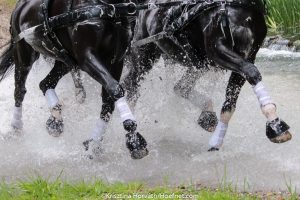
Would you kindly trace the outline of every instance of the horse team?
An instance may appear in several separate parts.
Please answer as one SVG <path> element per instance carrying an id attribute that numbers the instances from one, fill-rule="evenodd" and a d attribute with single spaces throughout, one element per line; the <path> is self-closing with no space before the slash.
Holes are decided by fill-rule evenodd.
<path id="1" fill-rule="evenodd" d="M 50 116 L 46 123 L 46 127 L 50 135 L 57 137 L 62 133 L 64 126 L 61 107 L 55 88 L 61 78 L 66 74 L 75 69 L 83 70 L 102 85 L 102 106 L 100 116 L 90 138 L 83 143 L 86 149 L 92 149 L 95 154 L 101 152 L 103 137 L 111 116 L 116 107 L 119 112 L 126 134 L 126 145 L 133 159 L 141 159 L 148 154 L 147 143 L 143 136 L 137 131 L 137 122 L 127 103 L 124 91 L 128 91 L 127 100 L 136 99 L 140 82 L 151 69 L 155 60 L 163 54 L 187 67 L 190 74 L 182 78 L 191 79 L 190 84 L 176 85 L 174 89 L 188 96 L 197 79 L 200 79 L 202 74 L 213 68 L 222 68 L 232 71 L 227 85 L 224 103 L 218 120 L 216 114 L 207 108 L 203 110 L 199 119 L 199 123 L 204 129 L 213 133 L 209 142 L 209 151 L 219 150 L 223 143 L 230 119 L 236 108 L 236 103 L 242 87 L 246 81 L 252 85 L 254 93 L 257 97 L 263 113 L 267 119 L 266 128 L 267 137 L 274 143 L 282 143 L 291 139 L 289 127 L 276 113 L 276 107 L 264 85 L 261 74 L 254 63 L 257 52 L 266 36 L 267 30 L 264 13 L 265 7 L 263 0 L 221 0 L 193 1 L 179 5 L 161 8 L 157 6 L 152 6 L 171 2 L 168 0 L 146 1 L 138 2 L 138 5 L 148 5 L 148 9 L 139 11 L 136 17 L 125 15 L 117 11 L 118 5 L 136 6 L 132 2 L 121 4 L 116 0 L 72 0 L 68 1 L 60 0 L 19 0 L 12 14 L 11 21 L 11 42 L 9 48 L 2 54 L 0 62 L 0 82 L 15 64 L 15 90 L 14 94 L 15 104 L 11 126 L 15 129 L 22 129 L 23 125 L 22 112 L 22 104 L 26 91 L 25 85 L 27 77 L 33 63 L 41 54 L 55 59 L 54 67 L 40 84 L 40 88 L 47 100 L 50 111 Z M 132 42 L 137 42 L 146 38 L 156 37 L 159 33 L 166 33 L 162 38 L 147 42 L 143 46 L 133 47 L 129 50 L 131 61 L 130 71 L 122 85 L 120 81 L 126 52 Z M 51 27 L 51 20 L 66 23 Z"/>

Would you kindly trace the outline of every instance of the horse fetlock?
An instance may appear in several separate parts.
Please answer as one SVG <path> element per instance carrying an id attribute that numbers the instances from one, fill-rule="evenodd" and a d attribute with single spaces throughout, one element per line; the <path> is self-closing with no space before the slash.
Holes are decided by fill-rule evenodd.
<path id="1" fill-rule="evenodd" d="M 257 83 L 261 82 L 262 78 L 261 74 L 255 65 L 251 63 L 247 63 L 243 68 L 243 72 L 246 76 L 247 81 L 252 85 L 256 85 Z"/>
<path id="2" fill-rule="evenodd" d="M 147 143 L 143 136 L 137 132 L 131 132 L 126 134 L 126 147 L 129 149 L 132 159 L 140 159 L 148 155 Z"/>
<path id="3" fill-rule="evenodd" d="M 52 116 L 58 120 L 62 120 L 62 113 L 61 115 L 62 111 L 62 106 L 61 104 L 57 104 L 57 105 L 50 109 L 50 112 Z"/>
<path id="4" fill-rule="evenodd" d="M 290 127 L 282 120 L 278 118 L 275 119 L 267 122 L 266 125 L 266 134 L 270 141 L 274 143 L 283 143 L 287 141 L 291 140 L 292 136 L 289 130 Z"/>
<path id="5" fill-rule="evenodd" d="M 123 124 L 125 130 L 129 132 L 133 132 L 136 131 L 137 127 L 137 125 L 136 121 L 129 119 L 128 119 L 124 121 Z"/>
<path id="6" fill-rule="evenodd" d="M 117 84 L 117 86 L 112 90 L 111 91 L 111 96 L 114 100 L 118 100 L 123 97 L 125 96 L 125 92 L 121 85 Z"/>
<path id="7" fill-rule="evenodd" d="M 200 116 L 197 121 L 200 126 L 205 130 L 209 132 L 213 132 L 215 129 L 218 123 L 218 119 L 216 114 L 215 112 L 207 111 L 202 111 Z"/>
<path id="8" fill-rule="evenodd" d="M 276 107 L 275 104 L 271 103 L 273 104 L 268 104 L 264 106 L 262 106 L 262 109 L 261 107 L 263 113 L 266 117 L 269 120 L 267 121 L 272 121 L 278 118 L 276 111 Z"/>
<path id="9" fill-rule="evenodd" d="M 55 137 L 56 137 L 60 136 L 63 131 L 64 127 L 63 121 L 62 119 L 58 119 L 51 115 L 47 121 L 46 123 L 46 127 L 48 131 L 49 134 Z"/>
<path id="10" fill-rule="evenodd" d="M 233 114 L 235 111 L 234 107 L 233 109 L 232 107 L 231 111 L 222 112 L 220 116 L 220 119 L 223 123 L 228 124 L 230 120 L 233 115 Z"/>

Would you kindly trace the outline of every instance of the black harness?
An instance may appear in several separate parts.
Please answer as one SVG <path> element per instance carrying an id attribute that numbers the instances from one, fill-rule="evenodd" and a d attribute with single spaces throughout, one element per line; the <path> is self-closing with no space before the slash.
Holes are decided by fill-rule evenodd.
<path id="1" fill-rule="evenodd" d="M 233 47 L 234 46 L 234 42 L 232 37 L 228 19 L 226 6 L 238 7 L 242 7 L 248 9 L 252 9 L 257 11 L 265 15 L 267 14 L 266 5 L 265 0 L 262 0 L 258 6 L 255 0 L 251 0 L 246 2 L 242 0 L 195 0 L 186 5 L 190 7 L 186 11 L 182 12 L 182 6 L 179 6 L 172 11 L 166 18 L 169 19 L 176 18 L 169 22 L 162 32 L 156 34 L 151 36 L 134 42 L 133 45 L 134 47 L 138 47 L 167 37 L 172 39 L 173 34 L 183 29 L 184 28 L 195 19 L 200 16 L 206 13 L 208 11 L 220 7 L 219 14 L 220 14 L 221 26 L 222 31 L 226 39 L 231 41 Z M 179 14 L 181 16 L 175 16 Z"/>
<path id="2" fill-rule="evenodd" d="M 69 54 L 62 45 L 54 31 L 59 28 L 66 27 L 82 21 L 93 19 L 115 19 L 121 17 L 136 16 L 137 12 L 141 10 L 163 8 L 168 8 L 176 6 L 190 6 L 191 8 L 171 23 L 171 27 L 173 33 L 183 28 L 197 17 L 207 10 L 220 6 L 224 4 L 232 6 L 247 7 L 247 8 L 257 6 L 250 3 L 246 4 L 241 2 L 243 0 L 185 0 L 173 1 L 162 3 L 152 3 L 136 5 L 135 3 L 131 2 L 127 3 L 109 4 L 100 0 L 97 2 L 99 4 L 87 6 L 73 10 L 73 0 L 69 0 L 69 5 L 68 12 L 55 16 L 49 18 L 48 11 L 50 0 L 42 0 L 41 9 L 43 23 L 25 30 L 14 38 L 14 42 L 17 42 L 23 39 L 28 35 L 38 32 L 43 32 L 46 39 L 47 46 L 63 61 L 74 67 L 76 66 L 76 62 Z M 141 40 L 134 43 L 134 46 L 140 46 L 163 38 L 168 35 L 165 31 L 158 34 Z"/>

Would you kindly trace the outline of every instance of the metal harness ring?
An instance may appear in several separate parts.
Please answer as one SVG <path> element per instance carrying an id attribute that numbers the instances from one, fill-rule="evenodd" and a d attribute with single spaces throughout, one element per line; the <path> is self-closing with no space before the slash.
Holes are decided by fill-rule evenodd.
<path id="1" fill-rule="evenodd" d="M 116 9 L 114 5 L 112 4 L 108 4 L 108 6 L 109 6 L 112 8 L 111 13 L 106 14 L 110 17 L 114 17 L 116 13 Z"/>

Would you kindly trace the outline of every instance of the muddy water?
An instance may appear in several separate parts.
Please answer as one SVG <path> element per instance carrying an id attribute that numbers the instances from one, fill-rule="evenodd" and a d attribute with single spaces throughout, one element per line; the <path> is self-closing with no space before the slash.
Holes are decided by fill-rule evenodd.
<path id="1" fill-rule="evenodd" d="M 300 129 L 300 55 L 283 52 L 273 52 L 262 50 L 259 55 L 257 64 L 261 70 L 265 84 L 277 104 L 278 112 L 281 118 L 289 124 L 294 137 L 290 142 L 280 145 L 269 142 L 265 135 L 265 119 L 261 113 L 257 100 L 249 84 L 245 85 L 239 99 L 236 112 L 231 120 L 223 148 L 218 152 L 207 152 L 210 134 L 201 129 L 196 122 L 201 110 L 186 100 L 176 96 L 173 91 L 173 86 L 183 73 L 185 69 L 180 66 L 165 66 L 163 60 L 159 60 L 141 88 L 141 97 L 136 105 L 135 112 L 139 125 L 139 131 L 144 135 L 148 142 L 150 152 L 149 156 L 141 160 L 131 160 L 125 145 L 125 139 L 119 116 L 115 114 L 109 126 L 105 139 L 105 151 L 102 157 L 92 160 L 87 159 L 83 150 L 81 143 L 87 136 L 92 129 L 101 107 L 100 92 L 102 88 L 84 73 L 84 85 L 87 91 L 87 98 L 84 104 L 77 103 L 74 96 L 74 88 L 70 74 L 64 77 L 57 88 L 57 92 L 64 105 L 64 112 L 65 132 L 58 139 L 49 136 L 44 126 L 49 114 L 46 102 L 38 88 L 38 83 L 50 71 L 50 66 L 41 59 L 36 63 L 28 78 L 27 87 L 28 91 L 24 103 L 24 129 L 22 133 L 12 133 L 9 125 L 14 104 L 13 97 L 13 76 L 11 75 L 0 84 L 0 177 L 9 181 L 31 177 L 37 174 L 47 177 L 57 177 L 63 170 L 62 177 L 69 180 L 93 179 L 100 178 L 110 182 L 119 181 L 140 181 L 150 185 L 164 184 L 168 183 L 173 185 L 199 183 L 211 186 L 218 185 L 223 178 L 242 189 L 255 190 L 286 189 L 286 181 L 290 182 L 300 190 L 300 140 L 298 136 Z M 210 72 L 197 82 L 196 90 L 211 96 L 214 100 L 215 108 L 218 113 L 222 104 L 228 74 Z"/>

